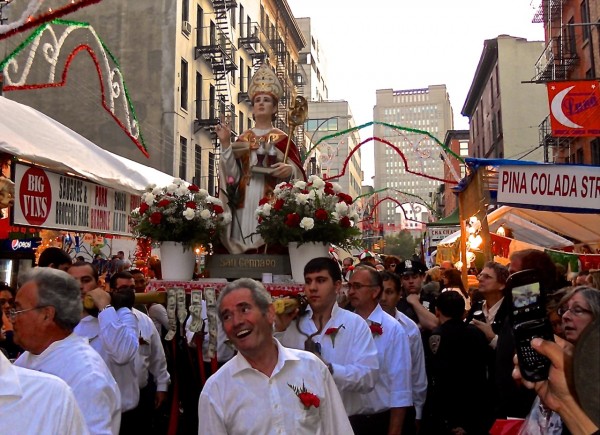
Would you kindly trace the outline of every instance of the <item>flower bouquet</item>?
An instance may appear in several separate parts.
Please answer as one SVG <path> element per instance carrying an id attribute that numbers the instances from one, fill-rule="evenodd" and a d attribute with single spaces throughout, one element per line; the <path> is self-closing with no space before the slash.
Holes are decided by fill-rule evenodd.
<path id="1" fill-rule="evenodd" d="M 141 197 L 141 206 L 131 212 L 130 219 L 134 235 L 138 237 L 149 238 L 157 242 L 171 241 L 180 243 L 189 248 L 198 244 L 206 245 L 217 240 L 218 234 L 222 226 L 227 224 L 231 219 L 230 213 L 224 213 L 221 200 L 209 195 L 207 191 L 192 184 L 189 185 L 177 177 L 172 183 L 164 187 L 148 186 Z"/>
<path id="2" fill-rule="evenodd" d="M 263 198 L 260 202 L 256 212 L 259 223 L 256 230 L 267 244 L 277 244 L 286 246 L 291 242 L 295 242 L 299 245 L 310 242 L 330 243 L 346 249 L 359 246 L 361 232 L 357 225 L 359 216 L 352 205 L 353 201 L 352 197 L 342 192 L 340 186 L 336 183 L 326 182 L 314 175 L 309 178 L 308 182 L 302 181 L 283 182 L 276 186 L 272 196 Z"/>

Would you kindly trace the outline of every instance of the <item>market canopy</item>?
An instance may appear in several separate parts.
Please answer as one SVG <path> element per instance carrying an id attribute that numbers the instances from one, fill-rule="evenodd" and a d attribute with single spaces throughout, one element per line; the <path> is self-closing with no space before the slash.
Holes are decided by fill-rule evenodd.
<path id="1" fill-rule="evenodd" d="M 13 155 L 20 159 L 46 167 L 50 170 L 68 174 L 74 174 L 84 177 L 92 182 L 134 194 L 140 194 L 148 184 L 166 185 L 172 182 L 173 176 L 117 155 L 105 150 L 57 121 L 30 107 L 0 96 L 0 151 Z"/>

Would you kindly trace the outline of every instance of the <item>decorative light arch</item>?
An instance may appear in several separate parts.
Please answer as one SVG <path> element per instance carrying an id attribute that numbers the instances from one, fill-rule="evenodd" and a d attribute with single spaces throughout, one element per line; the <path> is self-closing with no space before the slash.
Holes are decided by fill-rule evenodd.
<path id="1" fill-rule="evenodd" d="M 74 57 L 81 52 L 87 52 L 94 63 L 99 78 L 103 107 L 146 157 L 149 156 L 129 94 L 118 62 L 98 36 L 92 26 L 84 22 L 54 20 L 39 27 L 9 55 L 0 64 L 0 70 L 3 74 L 5 84 L 3 91 L 28 90 L 65 86 L 70 65 Z M 71 36 L 83 31 L 85 37 L 91 37 L 95 44 L 95 48 L 87 44 L 79 44 L 68 54 L 61 73 L 58 79 L 56 72 L 61 51 L 66 41 L 78 36 Z M 27 83 L 34 62 L 37 69 L 48 66 L 48 80 L 41 83 Z M 59 37 L 54 27 L 65 28 Z M 124 115 L 124 119 L 120 119 L 117 115 L 117 107 Z M 51 42 L 42 42 L 42 37 L 50 37 Z"/>

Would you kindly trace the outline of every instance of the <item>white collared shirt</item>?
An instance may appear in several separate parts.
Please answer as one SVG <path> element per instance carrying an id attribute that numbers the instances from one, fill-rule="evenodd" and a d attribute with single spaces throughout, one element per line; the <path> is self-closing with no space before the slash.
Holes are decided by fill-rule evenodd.
<path id="1" fill-rule="evenodd" d="M 499 301 L 495 303 L 492 307 L 488 309 L 485 299 L 482 304 L 482 310 L 486 319 L 486 324 L 492 325 L 503 301 L 504 297 L 502 297 Z M 489 342 L 489 346 L 496 350 L 496 346 L 497 348 L 498 335 L 496 334 L 493 339 Z"/>
<path id="2" fill-rule="evenodd" d="M 355 313 L 342 309 L 335 303 L 333 307 L 330 320 L 323 327 L 320 334 L 315 335 L 311 340 L 320 344 L 322 357 L 326 362 L 331 363 L 333 370 L 333 377 L 338 388 L 348 415 L 358 414 L 360 410 L 360 394 L 372 391 L 379 376 L 379 366 L 376 347 L 370 329 L 364 320 Z M 299 332 L 295 320 L 284 332 L 274 333 L 284 346 L 303 350 L 307 337 Z M 306 334 L 311 335 L 318 331 L 312 319 L 312 311 L 309 306 L 306 313 L 300 320 L 300 329 Z M 334 340 L 324 333 L 330 328 L 339 328 Z"/>
<path id="3" fill-rule="evenodd" d="M 156 391 L 167 392 L 170 381 L 170 376 L 167 370 L 167 364 L 165 355 L 161 340 L 154 324 L 150 317 L 133 307 L 132 312 L 137 318 L 139 330 L 139 350 L 136 356 L 135 361 L 136 371 L 138 375 L 138 380 L 139 388 L 141 389 L 147 386 L 149 372 L 153 375 L 156 386 Z"/>
<path id="4" fill-rule="evenodd" d="M 91 347 L 86 339 L 72 333 L 68 337 L 54 342 L 38 355 L 25 351 L 16 361 L 14 365 L 55 375 L 65 381 L 70 387 L 78 403 L 90 433 L 95 434 L 119 434 L 121 411 L 121 397 L 117 384 L 105 363 L 98 353 Z"/>
<path id="5" fill-rule="evenodd" d="M 139 388 L 137 374 L 135 366 L 135 358 L 139 350 L 138 328 L 137 319 L 129 308 L 121 308 L 116 311 L 112 306 L 100 311 L 98 318 L 89 315 L 82 319 L 73 332 L 79 335 L 89 339 L 90 344 L 101 356 L 118 384 L 121 395 L 121 408 L 122 412 L 134 409 L 139 401 Z"/>
<path id="6" fill-rule="evenodd" d="M 83 417 L 72 392 L 68 385 L 58 377 L 48 374 L 13 366 L 0 351 L 0 420 L 2 427 L 2 435 L 33 435 L 44 434 L 85 435 L 89 434 Z"/>
<path id="7" fill-rule="evenodd" d="M 411 369 L 413 403 L 415 408 L 416 415 L 416 419 L 421 420 L 424 406 L 427 394 L 427 388 L 428 384 L 425 363 L 424 350 L 420 331 L 418 325 L 410 318 L 400 311 L 396 310 L 395 318 L 404 329 L 408 337 L 412 362 Z"/>
<path id="8" fill-rule="evenodd" d="M 242 355 L 238 354 L 207 380 L 199 399 L 199 422 L 198 434 L 221 435 L 243 435 L 250 434 L 273 435 L 278 434 L 299 435 L 303 434 L 314 435 L 353 434 L 353 432 L 334 381 L 327 368 L 316 356 L 308 352 L 285 348 L 275 340 L 278 352 L 278 360 L 270 377 L 253 368 Z M 318 397 L 320 402 L 318 407 L 310 406 L 306 409 L 291 386 L 304 389 Z"/>
<path id="9" fill-rule="evenodd" d="M 379 364 L 379 377 L 372 392 L 361 395 L 360 414 L 373 414 L 382 412 L 393 408 L 408 407 L 413 405 L 411 381 L 411 356 L 408 338 L 400 324 L 377 304 L 374 310 L 368 317 L 367 324 L 376 323 L 382 327 L 382 335 L 372 334 L 376 346 Z"/>

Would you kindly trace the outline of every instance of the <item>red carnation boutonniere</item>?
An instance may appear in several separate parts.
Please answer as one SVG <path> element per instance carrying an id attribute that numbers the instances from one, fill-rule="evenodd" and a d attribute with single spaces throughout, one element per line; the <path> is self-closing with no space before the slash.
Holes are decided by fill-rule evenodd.
<path id="1" fill-rule="evenodd" d="M 326 330 L 324 334 L 328 336 L 330 336 L 332 342 L 332 346 L 335 347 L 335 338 L 338 333 L 340 329 L 345 329 L 344 325 L 342 324 L 338 327 L 331 327 Z"/>
<path id="2" fill-rule="evenodd" d="M 302 388 L 289 384 L 288 385 L 294 392 L 300 400 L 306 411 L 312 406 L 316 408 L 320 407 L 320 401 L 319 397 L 312 393 L 308 392 L 303 381 Z"/>
<path id="3" fill-rule="evenodd" d="M 369 326 L 373 336 L 379 336 L 383 334 L 383 329 L 380 323 L 372 322 Z"/>

